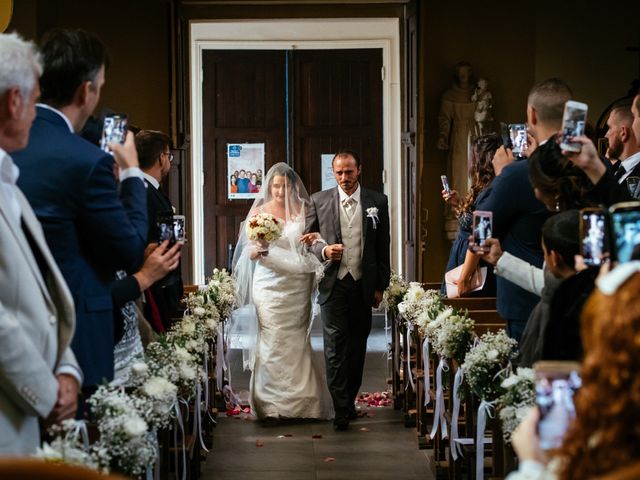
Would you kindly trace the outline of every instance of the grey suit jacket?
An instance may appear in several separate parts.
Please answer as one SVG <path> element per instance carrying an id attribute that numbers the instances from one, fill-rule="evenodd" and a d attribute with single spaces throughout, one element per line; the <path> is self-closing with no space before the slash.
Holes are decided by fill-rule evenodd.
<path id="1" fill-rule="evenodd" d="M 362 274 L 363 290 L 363 302 L 373 304 L 374 291 L 384 291 L 389 284 L 390 272 L 390 244 L 388 202 L 386 195 L 370 190 L 361 187 L 361 205 L 363 220 Z M 306 217 L 305 232 L 319 232 L 322 238 L 329 244 L 342 243 L 342 234 L 340 225 L 339 200 L 338 186 L 334 188 L 316 193 L 311 196 L 311 204 Z M 325 275 L 319 286 L 319 303 L 324 304 L 330 296 L 337 277 L 340 262 L 332 262 L 325 271 Z M 322 261 L 322 250 L 325 245 L 318 243 L 312 247 L 313 253 Z M 377 223 L 366 211 L 371 208 L 377 208 Z"/>
<path id="2" fill-rule="evenodd" d="M 58 386 L 55 371 L 60 365 L 69 365 L 79 369 L 75 358 L 69 346 L 74 331 L 75 313 L 72 297 L 45 241 L 42 229 L 29 204 L 19 189 L 15 187 L 17 198 L 20 204 L 24 221 L 47 264 L 50 274 L 47 280 L 43 279 L 37 263 L 22 229 L 11 216 L 7 206 L 0 202 L 0 455 L 23 455 L 33 453 L 40 442 L 38 417 L 46 417 L 54 407 L 57 398 Z"/>

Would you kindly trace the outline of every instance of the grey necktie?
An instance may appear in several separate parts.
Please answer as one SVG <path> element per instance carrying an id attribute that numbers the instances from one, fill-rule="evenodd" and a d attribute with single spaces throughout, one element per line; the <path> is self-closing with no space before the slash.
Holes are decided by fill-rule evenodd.
<path id="1" fill-rule="evenodd" d="M 352 220 L 351 219 L 355 210 L 356 201 L 353 198 L 349 197 L 344 200 L 343 203 L 344 210 L 348 220 Z"/>

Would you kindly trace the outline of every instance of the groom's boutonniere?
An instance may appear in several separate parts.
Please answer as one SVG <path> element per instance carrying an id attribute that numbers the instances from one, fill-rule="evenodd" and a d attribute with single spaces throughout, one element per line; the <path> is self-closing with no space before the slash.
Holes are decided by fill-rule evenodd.
<path id="1" fill-rule="evenodd" d="M 371 219 L 373 224 L 373 228 L 376 229 L 377 225 L 380 221 L 378 215 L 378 208 L 376 207 L 370 207 L 366 209 L 367 215 L 367 217 Z"/>

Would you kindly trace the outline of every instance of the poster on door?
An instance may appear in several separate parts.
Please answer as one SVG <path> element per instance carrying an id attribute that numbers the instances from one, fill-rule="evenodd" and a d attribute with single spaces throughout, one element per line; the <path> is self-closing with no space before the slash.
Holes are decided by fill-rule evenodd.
<path id="1" fill-rule="evenodd" d="M 228 171 L 227 175 L 228 193 L 228 199 L 232 200 L 249 199 L 253 199 L 257 198 L 262 187 L 263 173 L 265 170 L 265 143 L 229 143 L 227 146 L 227 159 Z"/>
<path id="2" fill-rule="evenodd" d="M 321 180 L 322 190 L 327 190 L 336 186 L 337 184 L 333 171 L 333 165 L 332 165 L 335 154 L 331 153 L 332 154 L 321 154 L 321 163 L 322 167 L 321 174 Z"/>

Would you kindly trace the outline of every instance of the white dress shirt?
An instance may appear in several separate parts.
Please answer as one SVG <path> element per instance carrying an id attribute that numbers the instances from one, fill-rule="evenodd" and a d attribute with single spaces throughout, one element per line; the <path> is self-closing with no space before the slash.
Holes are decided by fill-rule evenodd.
<path id="1" fill-rule="evenodd" d="M 640 163 L 640 151 L 619 162 L 622 162 L 618 168 L 624 168 L 625 172 L 619 179 L 618 181 L 621 185 L 631 173 L 634 168 Z"/>

